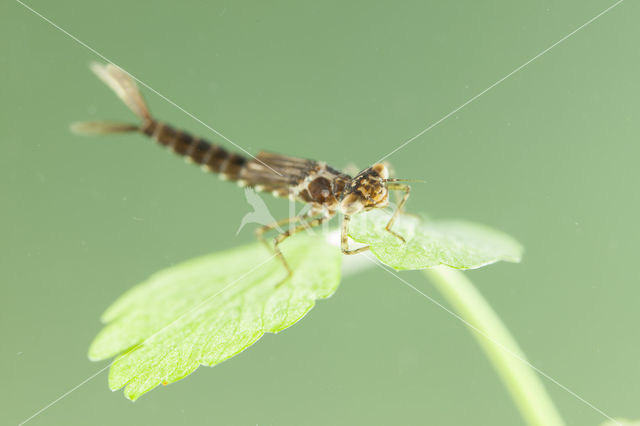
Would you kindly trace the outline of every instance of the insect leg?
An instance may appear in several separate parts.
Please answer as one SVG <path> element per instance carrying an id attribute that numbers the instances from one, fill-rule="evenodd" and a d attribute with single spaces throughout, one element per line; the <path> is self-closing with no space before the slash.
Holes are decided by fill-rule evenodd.
<path id="1" fill-rule="evenodd" d="M 369 246 L 365 246 L 350 250 L 348 247 L 348 227 L 350 220 L 350 216 L 345 215 L 342 222 L 341 231 L 341 249 L 343 254 L 352 255 L 360 253 L 369 249 Z"/>
<path id="2" fill-rule="evenodd" d="M 277 284 L 277 288 L 280 286 L 290 278 L 293 272 L 281 251 L 279 247 L 279 244 L 289 237 L 299 232 L 320 225 L 330 219 L 331 219 L 331 216 L 323 216 L 321 217 L 306 221 L 301 224 L 289 229 L 275 237 L 273 249 L 276 255 L 280 260 L 286 269 L 287 270 L 287 274 L 285 278 Z"/>
<path id="3" fill-rule="evenodd" d="M 293 223 L 297 222 L 304 219 L 307 215 L 299 215 L 282 219 L 272 223 L 260 227 L 255 229 L 256 238 L 266 246 L 270 250 L 272 249 L 267 241 L 264 236 L 265 233 L 277 228 L 282 225 Z"/>
<path id="4" fill-rule="evenodd" d="M 403 242 L 406 242 L 402 236 L 391 229 L 394 223 L 397 218 L 401 213 L 404 205 L 409 197 L 411 188 L 410 185 L 403 184 L 397 183 L 392 183 L 388 185 L 388 190 L 400 190 L 405 192 L 402 198 L 399 202 L 392 216 L 384 229 L 392 234 L 398 238 Z"/>

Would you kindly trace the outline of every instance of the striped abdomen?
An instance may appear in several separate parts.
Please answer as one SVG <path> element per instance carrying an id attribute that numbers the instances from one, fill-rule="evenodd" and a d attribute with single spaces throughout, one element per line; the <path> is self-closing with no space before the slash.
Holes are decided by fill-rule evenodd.
<path id="1" fill-rule="evenodd" d="M 160 144 L 170 149 L 174 152 L 185 157 L 194 163 L 199 164 L 208 171 L 220 174 L 222 178 L 230 180 L 238 180 L 241 171 L 247 162 L 246 157 L 233 153 L 231 153 L 218 145 L 212 144 L 199 138 L 195 138 L 190 134 L 177 130 L 166 124 L 153 120 L 149 120 L 141 128 L 141 132 L 154 139 Z"/>

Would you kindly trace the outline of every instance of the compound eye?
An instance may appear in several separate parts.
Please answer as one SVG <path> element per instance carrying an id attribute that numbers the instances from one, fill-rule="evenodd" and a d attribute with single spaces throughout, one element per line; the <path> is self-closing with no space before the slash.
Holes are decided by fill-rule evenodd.
<path id="1" fill-rule="evenodd" d="M 388 179 L 389 177 L 389 173 L 387 168 L 385 164 L 381 163 L 377 163 L 372 166 L 371 169 L 384 179 Z"/>

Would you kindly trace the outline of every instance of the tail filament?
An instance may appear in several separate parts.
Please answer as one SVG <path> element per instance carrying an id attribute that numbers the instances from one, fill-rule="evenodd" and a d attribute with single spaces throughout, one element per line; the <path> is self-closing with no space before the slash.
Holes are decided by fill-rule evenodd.
<path id="1" fill-rule="evenodd" d="M 103 134 L 129 132 L 139 132 L 146 135 L 191 162 L 201 165 L 205 170 L 220 174 L 221 178 L 232 180 L 238 180 L 241 170 L 247 162 L 246 157 L 230 152 L 220 146 L 193 136 L 154 119 L 150 114 L 146 104 L 134 80 L 123 70 L 112 64 L 104 64 L 92 63 L 90 67 L 95 74 L 112 89 L 128 108 L 143 121 L 140 125 L 98 121 L 75 123 L 71 126 L 72 131 L 82 134 Z"/>

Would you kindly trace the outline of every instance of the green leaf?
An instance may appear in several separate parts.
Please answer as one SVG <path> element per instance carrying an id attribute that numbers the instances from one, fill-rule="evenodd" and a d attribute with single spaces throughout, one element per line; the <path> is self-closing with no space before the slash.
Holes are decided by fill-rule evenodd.
<path id="1" fill-rule="evenodd" d="M 605 422 L 600 425 L 602 426 L 640 426 L 640 421 L 632 421 L 627 419 L 623 419 L 617 418 L 614 420 L 610 420 Z"/>
<path id="2" fill-rule="evenodd" d="M 294 272 L 293 276 L 280 287 L 275 286 L 285 275 L 284 267 L 263 245 L 255 244 L 191 260 L 156 273 L 145 282 L 133 288 L 122 296 L 104 313 L 102 320 L 107 324 L 90 346 L 89 357 L 93 360 L 101 360 L 120 354 L 110 366 L 109 385 L 113 391 L 126 386 L 124 393 L 132 401 L 160 384 L 172 383 L 190 374 L 201 365 L 213 366 L 239 353 L 254 343 L 266 332 L 276 333 L 292 325 L 303 317 L 315 305 L 315 300 L 331 296 L 339 285 L 341 254 L 337 248 L 328 244 L 324 236 L 301 235 L 286 240 L 281 247 Z"/>
<path id="3" fill-rule="evenodd" d="M 523 248 L 517 241 L 505 234 L 485 226 L 462 221 L 445 220 L 441 221 L 422 220 L 414 216 L 401 215 L 393 226 L 393 230 L 405 238 L 406 243 L 384 229 L 390 218 L 389 213 L 379 209 L 357 215 L 352 218 L 349 235 L 354 241 L 368 244 L 373 254 L 382 262 L 398 270 L 406 270 L 425 269 L 440 265 L 444 265 L 458 269 L 469 269 L 478 268 L 501 260 L 513 262 L 520 262 Z"/>

